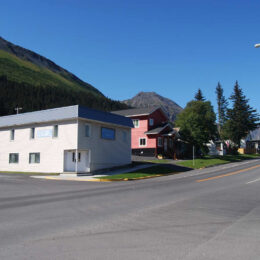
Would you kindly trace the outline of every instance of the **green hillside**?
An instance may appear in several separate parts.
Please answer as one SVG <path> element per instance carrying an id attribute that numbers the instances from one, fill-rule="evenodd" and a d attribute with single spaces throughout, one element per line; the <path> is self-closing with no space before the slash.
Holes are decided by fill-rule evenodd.
<path id="1" fill-rule="evenodd" d="M 70 72 L 59 66 L 50 60 L 38 54 L 31 51 L 15 45 L 7 41 L 0 37 L 0 115 L 14 114 L 14 107 L 19 106 L 23 107 L 23 112 L 27 112 L 31 111 L 78 104 L 101 110 L 108 111 L 127 108 L 129 106 L 105 97 L 100 91 L 89 84 L 81 80 Z"/>
<path id="2" fill-rule="evenodd" d="M 19 58 L 14 55 L 0 49 L 0 76 L 6 76 L 8 80 L 20 83 L 27 83 L 36 86 L 45 85 L 70 89 L 72 88 L 75 90 L 82 90 L 89 91 L 96 94 L 100 96 L 102 94 L 98 92 L 91 89 L 87 89 L 87 88 L 74 82 L 57 73 L 55 73 L 50 70 L 46 68 L 35 65 L 29 61 L 23 60 Z"/>

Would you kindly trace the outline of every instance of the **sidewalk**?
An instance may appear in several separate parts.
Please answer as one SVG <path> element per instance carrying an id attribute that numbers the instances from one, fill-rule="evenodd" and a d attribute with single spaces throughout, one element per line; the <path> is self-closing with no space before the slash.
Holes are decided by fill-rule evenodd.
<path id="1" fill-rule="evenodd" d="M 147 164 L 142 164 L 144 165 L 139 165 L 135 167 L 120 169 L 113 171 L 105 172 L 101 174 L 94 175 L 88 176 L 78 176 L 75 174 L 61 174 L 57 176 L 32 176 L 30 177 L 40 179 L 55 180 L 76 181 L 85 181 L 100 182 L 100 179 L 95 179 L 98 177 L 102 177 L 106 176 L 119 174 L 136 171 L 137 170 L 146 168 L 154 166 L 155 165 Z"/>

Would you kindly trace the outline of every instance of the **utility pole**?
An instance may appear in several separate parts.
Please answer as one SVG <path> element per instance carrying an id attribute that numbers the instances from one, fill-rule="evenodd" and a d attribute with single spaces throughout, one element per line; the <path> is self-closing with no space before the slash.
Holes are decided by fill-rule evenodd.
<path id="1" fill-rule="evenodd" d="M 195 148 L 193 144 L 193 167 L 195 164 Z"/>
<path id="2" fill-rule="evenodd" d="M 22 110 L 22 107 L 17 107 L 14 109 L 16 112 L 16 114 L 19 114 L 19 111 Z"/>

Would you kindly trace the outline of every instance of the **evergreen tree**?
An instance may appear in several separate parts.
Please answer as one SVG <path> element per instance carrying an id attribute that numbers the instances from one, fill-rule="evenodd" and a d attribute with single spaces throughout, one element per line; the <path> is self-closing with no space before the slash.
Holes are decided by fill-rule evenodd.
<path id="1" fill-rule="evenodd" d="M 227 119 L 227 109 L 228 103 L 223 94 L 224 91 L 220 83 L 218 81 L 218 84 L 216 88 L 217 101 L 218 117 L 218 131 L 220 136 L 222 135 L 221 131 Z"/>
<path id="2" fill-rule="evenodd" d="M 121 102 L 112 100 L 105 97 L 96 96 L 95 94 L 81 90 L 75 89 L 69 89 L 54 87 L 50 85 L 39 85 L 35 86 L 27 83 L 20 83 L 11 81 L 5 76 L 0 76 L 0 116 L 2 116 L 15 113 L 14 109 L 18 104 L 23 108 L 22 112 L 29 112 L 37 110 L 44 109 L 73 105 L 77 104 L 100 110 L 107 111 L 123 109 L 129 108 L 126 104 L 122 104 Z"/>
<path id="3" fill-rule="evenodd" d="M 205 99 L 203 95 L 202 96 L 202 92 L 199 88 L 198 91 L 195 95 L 195 100 L 198 101 L 205 101 Z"/>
<path id="4" fill-rule="evenodd" d="M 244 95 L 242 90 L 239 86 L 237 81 L 236 81 L 233 92 L 230 98 L 233 104 L 232 108 L 227 110 L 227 120 L 223 127 L 224 134 L 225 138 L 230 139 L 237 147 L 241 147 L 240 146 L 241 139 L 246 137 L 249 131 L 256 129 L 258 124 L 257 123 L 259 120 L 259 116 L 255 109 L 254 109 L 248 104 L 249 100 Z"/>

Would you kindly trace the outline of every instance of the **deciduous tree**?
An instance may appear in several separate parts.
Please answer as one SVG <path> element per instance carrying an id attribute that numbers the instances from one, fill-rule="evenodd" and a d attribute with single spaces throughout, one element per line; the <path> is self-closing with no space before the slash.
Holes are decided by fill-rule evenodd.
<path id="1" fill-rule="evenodd" d="M 204 154 L 208 151 L 206 144 L 211 140 L 215 139 L 217 132 L 216 123 L 215 125 L 216 116 L 212 106 L 209 101 L 204 102 L 202 101 L 190 101 L 187 105 L 183 111 L 178 115 L 176 122 L 176 126 L 180 127 L 180 132 L 182 139 L 183 139 L 196 147 L 196 150 L 200 149 Z"/>

